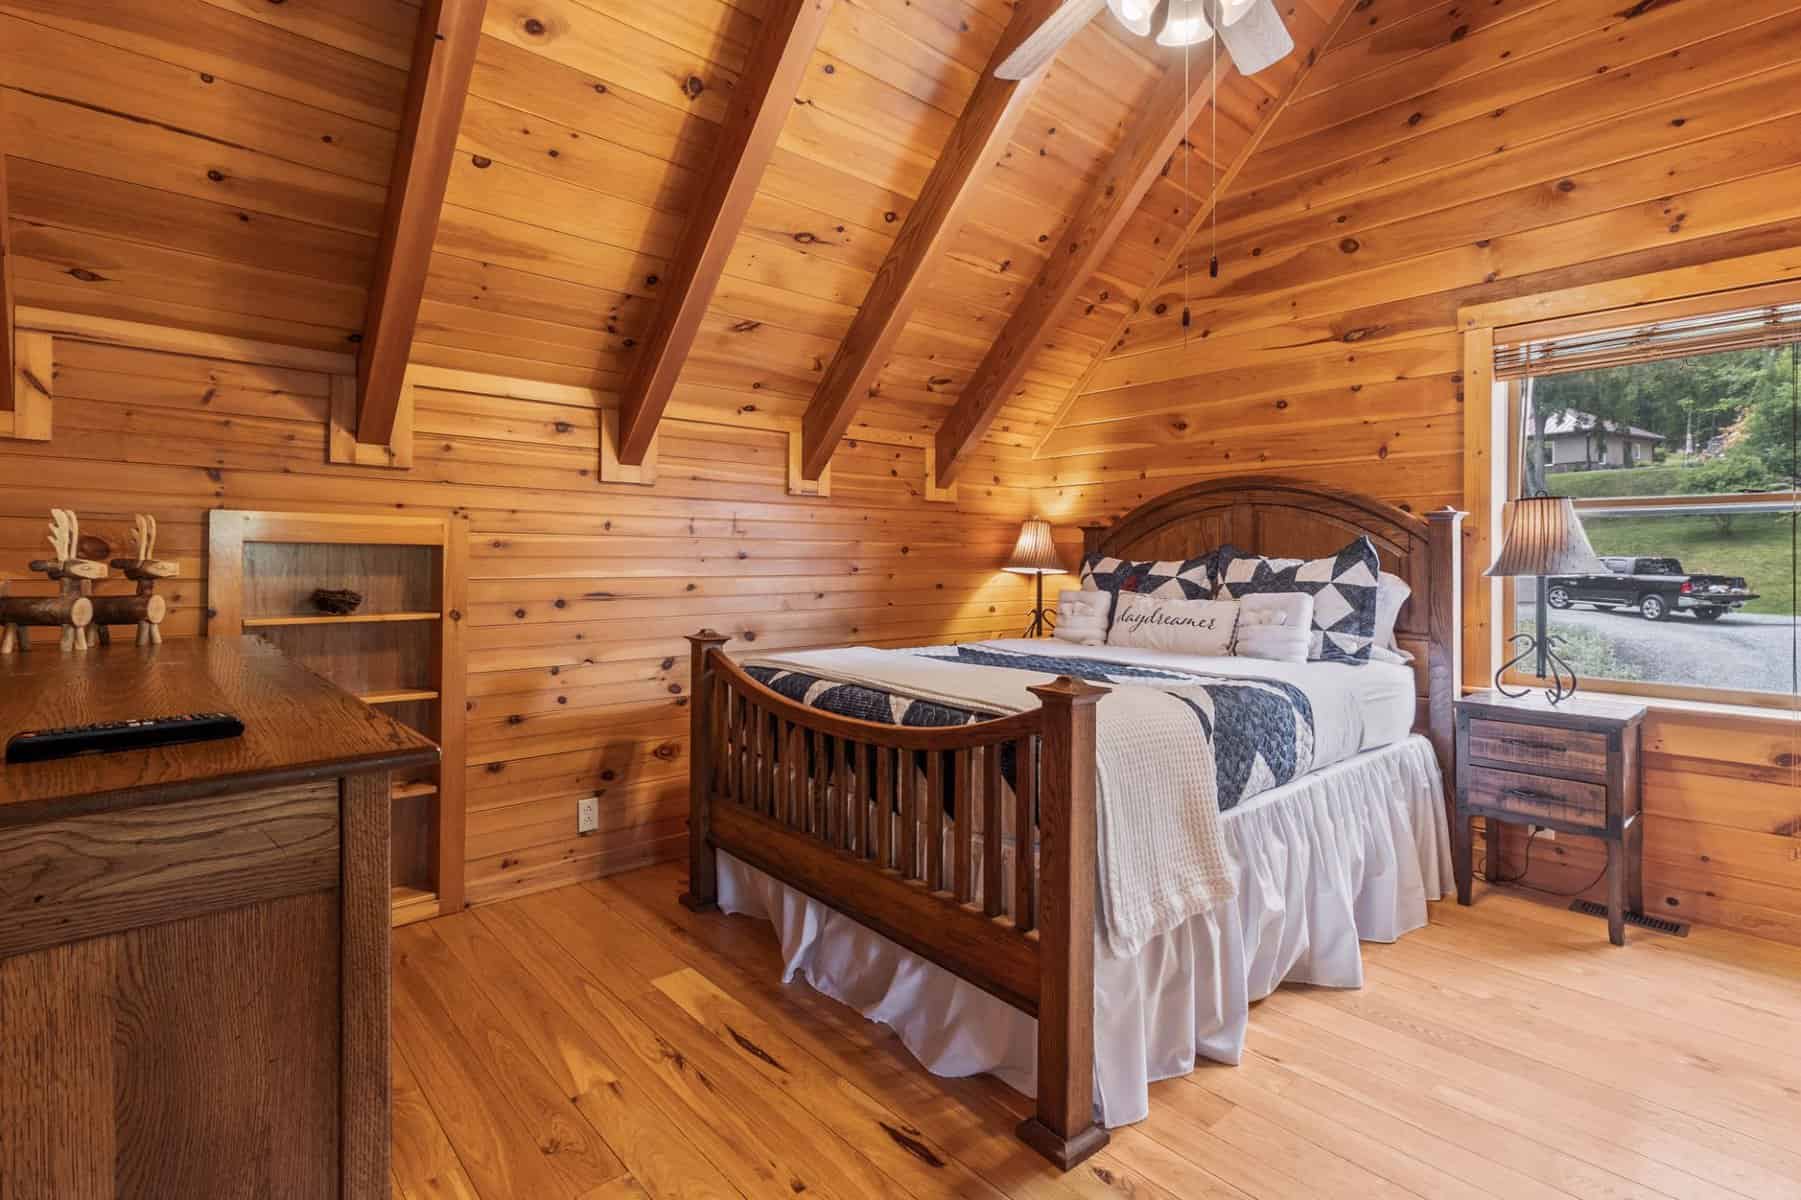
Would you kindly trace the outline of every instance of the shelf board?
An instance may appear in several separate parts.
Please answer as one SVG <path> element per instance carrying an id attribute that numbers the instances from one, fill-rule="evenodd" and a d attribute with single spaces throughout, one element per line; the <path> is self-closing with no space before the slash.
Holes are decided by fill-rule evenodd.
<path id="1" fill-rule="evenodd" d="M 245 629 L 270 627 L 433 621 L 442 620 L 442 614 L 434 611 L 420 612 L 353 613 L 340 615 L 330 614 L 301 614 L 249 617 L 243 619 L 242 624 Z"/>
<path id="2" fill-rule="evenodd" d="M 439 904 L 437 895 L 432 891 L 401 885 L 394 885 L 391 889 L 391 924 L 397 927 L 438 915 Z"/>
<path id="3" fill-rule="evenodd" d="M 435 782 L 418 781 L 393 784 L 391 791 L 391 799 L 396 800 L 426 797 L 436 795 L 438 791 L 438 786 Z"/>
<path id="4" fill-rule="evenodd" d="M 437 690 L 420 689 L 411 690 L 372 691 L 358 694 L 358 698 L 368 704 L 375 705 L 435 700 L 440 696 Z"/>

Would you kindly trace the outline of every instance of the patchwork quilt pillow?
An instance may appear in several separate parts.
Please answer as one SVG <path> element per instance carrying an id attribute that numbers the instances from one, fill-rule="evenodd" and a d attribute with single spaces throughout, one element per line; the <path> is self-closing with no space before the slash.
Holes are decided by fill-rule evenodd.
<path id="1" fill-rule="evenodd" d="M 1301 592 L 1314 599 L 1309 660 L 1361 665 L 1371 660 L 1376 630 L 1380 560 L 1372 541 L 1364 535 L 1330 557 L 1310 560 L 1270 558 L 1244 554 L 1230 547 L 1221 550 L 1220 589 L 1225 598 L 1240 599 L 1247 595 Z"/>
<path id="2" fill-rule="evenodd" d="M 1217 551 L 1182 561 L 1137 561 L 1090 554 L 1081 566 L 1081 585 L 1084 590 L 1106 592 L 1113 599 L 1113 606 L 1108 616 L 1109 628 L 1117 610 L 1117 598 L 1122 592 L 1142 594 L 1172 599 L 1209 599 L 1215 596 L 1215 574 L 1218 555 Z"/>

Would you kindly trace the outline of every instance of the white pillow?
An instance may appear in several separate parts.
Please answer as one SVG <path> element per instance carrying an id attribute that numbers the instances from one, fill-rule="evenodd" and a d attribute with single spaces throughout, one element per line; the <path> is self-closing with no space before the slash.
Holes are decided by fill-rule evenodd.
<path id="1" fill-rule="evenodd" d="M 1379 573 L 1374 647 L 1393 651 L 1394 657 L 1388 661 L 1411 662 L 1412 656 L 1398 648 L 1395 632 L 1399 613 L 1411 594 L 1410 584 L 1390 572 Z"/>
<path id="2" fill-rule="evenodd" d="M 1178 600 L 1122 591 L 1119 596 L 1111 627 L 1107 636 L 1107 644 L 1160 650 L 1204 656 L 1224 656 L 1229 654 L 1239 615 L 1239 603 L 1225 600 Z"/>
<path id="3" fill-rule="evenodd" d="M 1314 597 L 1305 593 L 1258 593 L 1245 596 L 1240 602 L 1240 617 L 1232 654 L 1238 656 L 1288 662 L 1307 662 L 1310 652 Z"/>
<path id="4" fill-rule="evenodd" d="M 1054 637 L 1084 645 L 1104 645 L 1106 640 L 1108 614 L 1112 603 L 1112 595 L 1101 590 L 1066 590 L 1059 595 Z"/>

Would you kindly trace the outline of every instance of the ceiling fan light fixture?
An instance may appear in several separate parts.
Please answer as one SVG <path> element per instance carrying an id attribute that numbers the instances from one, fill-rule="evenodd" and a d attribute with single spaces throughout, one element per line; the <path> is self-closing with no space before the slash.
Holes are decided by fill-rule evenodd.
<path id="1" fill-rule="evenodd" d="M 1205 0 L 1170 0 L 1169 17 L 1163 29 L 1156 39 L 1157 44 L 1169 47 L 1180 47 L 1202 44 L 1213 36 L 1214 28 L 1207 17 Z"/>
<path id="2" fill-rule="evenodd" d="M 1148 36 L 1151 31 L 1151 21 L 1156 8 L 1155 0 L 1107 0 L 1107 7 L 1118 22 L 1136 36 Z"/>
<path id="3" fill-rule="evenodd" d="M 1293 52 L 1294 42 L 1272 0 L 1218 0 L 1216 14 L 1221 24 L 1221 38 L 1237 69 L 1242 75 L 1249 76 L 1267 68 Z"/>

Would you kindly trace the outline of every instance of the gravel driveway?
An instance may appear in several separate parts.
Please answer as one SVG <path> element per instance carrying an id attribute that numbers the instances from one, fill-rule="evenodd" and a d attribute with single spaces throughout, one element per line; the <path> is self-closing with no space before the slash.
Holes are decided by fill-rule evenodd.
<path id="1" fill-rule="evenodd" d="M 1592 630 L 1607 638 L 1621 661 L 1636 669 L 1643 680 L 1743 690 L 1788 692 L 1795 686 L 1795 627 L 1791 618 L 1783 616 L 1730 614 L 1709 625 L 1680 613 L 1660 622 L 1647 621 L 1634 610 L 1597 611 L 1579 606 L 1550 613 L 1553 634 L 1562 626 Z M 1531 628 L 1534 606 L 1528 601 L 1519 606 L 1521 626 Z"/>

